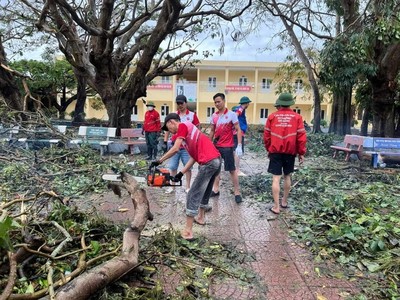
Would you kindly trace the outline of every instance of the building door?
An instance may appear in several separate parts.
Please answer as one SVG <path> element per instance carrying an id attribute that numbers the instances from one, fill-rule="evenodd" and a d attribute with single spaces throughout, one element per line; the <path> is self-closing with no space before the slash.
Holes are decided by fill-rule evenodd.
<path id="1" fill-rule="evenodd" d="M 138 121 L 138 108 L 136 104 L 133 108 L 131 116 L 131 121 Z"/>
<path id="2" fill-rule="evenodd" d="M 260 112 L 259 124 L 265 124 L 268 117 L 268 109 L 264 108 L 262 108 L 261 107 Z"/>
<path id="3" fill-rule="evenodd" d="M 215 111 L 215 107 L 207 107 L 207 122 L 210 123 L 211 123 L 211 118 L 213 114 Z"/>
<path id="4" fill-rule="evenodd" d="M 161 122 L 164 122 L 164 120 L 167 114 L 168 116 L 169 112 L 169 106 L 167 105 L 162 105 L 160 109 L 161 109 L 160 114 L 160 118 Z"/>

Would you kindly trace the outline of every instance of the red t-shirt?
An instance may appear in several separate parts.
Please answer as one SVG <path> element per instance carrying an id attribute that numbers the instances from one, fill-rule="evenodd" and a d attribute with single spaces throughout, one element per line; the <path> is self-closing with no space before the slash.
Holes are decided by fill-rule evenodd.
<path id="1" fill-rule="evenodd" d="M 143 126 L 143 130 L 147 132 L 159 132 L 161 131 L 161 127 L 160 116 L 158 112 L 154 109 L 150 111 L 146 111 Z"/>
<path id="2" fill-rule="evenodd" d="M 237 114 L 225 108 L 224 112 L 221 114 L 217 111 L 212 115 L 211 122 L 215 129 L 214 134 L 214 140 L 218 140 L 216 144 L 217 147 L 234 147 L 233 132 L 235 128 L 235 124 L 238 124 L 238 119 Z"/>
<path id="3" fill-rule="evenodd" d="M 189 154 L 195 161 L 201 165 L 206 163 L 216 158 L 220 157 L 220 153 L 215 147 L 209 138 L 197 128 L 194 124 L 189 121 L 189 122 L 180 123 L 176 134 L 176 138 L 182 138 L 183 140 L 182 144 Z"/>

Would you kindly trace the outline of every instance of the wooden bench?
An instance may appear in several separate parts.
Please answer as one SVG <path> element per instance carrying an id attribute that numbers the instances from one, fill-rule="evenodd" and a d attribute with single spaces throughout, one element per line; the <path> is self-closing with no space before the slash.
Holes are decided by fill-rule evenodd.
<path id="1" fill-rule="evenodd" d="M 100 145 L 100 154 L 103 155 L 109 150 L 108 148 L 110 144 L 114 142 L 113 140 L 109 140 L 116 137 L 116 128 L 112 127 L 97 127 L 79 126 L 78 136 L 82 136 L 82 139 L 74 139 L 69 141 L 70 144 L 79 146 L 86 143 L 92 145 Z"/>
<path id="2" fill-rule="evenodd" d="M 146 142 L 142 134 L 142 128 L 122 128 L 121 131 L 121 137 L 123 144 L 124 144 L 128 146 L 128 150 L 130 154 L 134 154 L 134 150 L 135 146 L 146 144 Z"/>
<path id="3" fill-rule="evenodd" d="M 365 153 L 371 153 L 371 164 L 375 169 L 379 165 L 383 165 L 385 161 L 393 161 L 400 164 L 400 138 L 390 138 L 374 137 L 373 140 L 372 150 Z"/>
<path id="4" fill-rule="evenodd" d="M 344 146 L 332 145 L 331 148 L 335 150 L 334 151 L 333 158 L 336 158 L 339 152 L 342 151 L 346 153 L 345 160 L 345 161 L 349 161 L 351 153 L 352 154 L 356 154 L 359 160 L 363 159 L 362 158 L 363 147 L 364 137 L 355 135 L 346 135 L 344 139 Z"/>

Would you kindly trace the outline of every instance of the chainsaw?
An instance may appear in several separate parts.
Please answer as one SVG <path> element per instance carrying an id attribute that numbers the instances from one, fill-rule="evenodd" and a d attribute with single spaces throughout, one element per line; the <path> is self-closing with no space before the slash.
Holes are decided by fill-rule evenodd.
<path id="1" fill-rule="evenodd" d="M 167 169 L 162 167 L 152 166 L 154 167 L 149 167 L 148 172 L 146 177 L 147 185 L 150 186 L 154 187 L 175 186 L 182 186 L 182 180 L 179 180 L 179 182 L 172 182 L 172 178 L 174 177 L 170 175 L 170 171 Z"/>
<path id="2" fill-rule="evenodd" d="M 148 172 L 146 178 L 133 176 L 138 182 L 142 183 L 146 182 L 148 186 L 156 187 L 173 186 L 182 186 L 182 179 L 178 182 L 172 182 L 173 175 L 171 177 L 169 170 L 165 168 L 161 167 L 153 166 L 154 167 L 149 167 Z M 103 174 L 102 179 L 109 181 L 121 181 L 120 176 L 118 173 L 118 170 L 113 170 L 115 174 Z"/>

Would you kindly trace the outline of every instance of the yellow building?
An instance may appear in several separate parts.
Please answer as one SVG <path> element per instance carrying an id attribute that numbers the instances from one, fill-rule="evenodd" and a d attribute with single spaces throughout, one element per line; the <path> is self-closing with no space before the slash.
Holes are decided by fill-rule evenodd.
<path id="1" fill-rule="evenodd" d="M 225 93 L 227 105 L 229 109 L 238 104 L 241 97 L 246 96 L 250 98 L 252 102 L 246 112 L 248 124 L 264 124 L 268 115 L 276 110 L 274 104 L 278 96 L 276 92 L 277 73 L 280 63 L 263 62 L 225 61 L 212 61 L 204 60 L 194 65 L 196 67 L 184 71 L 183 75 L 177 76 L 156 78 L 148 87 L 146 100 L 155 102 L 156 110 L 160 113 L 162 121 L 168 113 L 176 111 L 175 96 L 182 93 L 187 97 L 189 108 L 197 112 L 199 119 L 202 123 L 209 123 L 211 115 L 215 110 L 212 96 L 219 92 Z M 293 110 L 301 114 L 309 124 L 313 118 L 313 104 L 312 95 L 303 89 L 303 79 L 297 78 L 293 83 L 296 99 L 296 104 L 292 106 Z M 139 99 L 136 106 L 133 110 L 132 121 L 143 121 L 146 107 Z M 93 110 L 88 103 L 85 110 L 87 118 L 107 119 L 107 112 Z M 321 117 L 326 120 L 330 116 L 331 104 L 323 102 L 321 106 Z"/>

